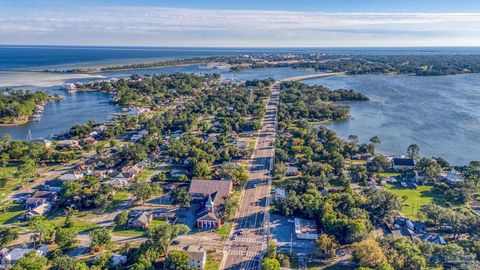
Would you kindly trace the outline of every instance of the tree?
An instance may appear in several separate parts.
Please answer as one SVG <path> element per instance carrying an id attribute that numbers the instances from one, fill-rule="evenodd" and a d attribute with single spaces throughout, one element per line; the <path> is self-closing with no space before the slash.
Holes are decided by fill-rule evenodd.
<path id="1" fill-rule="evenodd" d="M 264 258 L 262 264 L 262 270 L 280 270 L 280 264 L 278 260 L 274 258 L 270 258 L 266 257 L 268 258 Z"/>
<path id="2" fill-rule="evenodd" d="M 220 168 L 218 172 L 219 176 L 228 180 L 232 181 L 234 185 L 243 185 L 248 179 L 248 174 L 244 167 L 238 164 L 234 163 L 224 163 Z"/>
<path id="3" fill-rule="evenodd" d="M 51 239 L 55 230 L 55 228 L 53 224 L 49 221 L 44 218 L 46 217 L 40 216 L 36 216 L 29 222 L 29 226 L 34 232 L 38 233 L 38 240 L 41 244 L 42 241 L 49 240 Z"/>
<path id="4" fill-rule="evenodd" d="M 416 144 L 411 144 L 407 149 L 407 154 L 410 158 L 417 159 L 419 156 L 420 149 L 418 145 Z"/>
<path id="5" fill-rule="evenodd" d="M 338 244 L 334 236 L 330 236 L 326 234 L 321 234 L 317 240 L 316 241 L 317 247 L 320 252 L 320 256 L 327 259 L 335 257 L 337 248 L 338 248 Z"/>
<path id="6" fill-rule="evenodd" d="M 106 229 L 95 229 L 90 233 L 91 247 L 94 251 L 97 251 L 102 248 L 110 248 L 111 244 L 112 244 L 111 239 L 110 231 Z"/>
<path id="7" fill-rule="evenodd" d="M 402 206 L 400 198 L 396 195 L 387 191 L 380 189 L 371 188 L 366 191 L 365 195 L 367 200 L 365 206 L 369 212 L 373 223 L 380 224 L 386 221 L 392 217 L 396 212 L 400 211 Z"/>
<path id="8" fill-rule="evenodd" d="M 170 224 L 162 224 L 159 226 L 148 230 L 147 238 L 148 236 L 147 244 L 154 248 L 158 250 L 165 256 L 167 256 L 168 250 L 170 245 L 174 238 L 181 234 L 187 234 L 190 230 L 188 226 L 181 224 L 172 225 Z"/>
<path id="9" fill-rule="evenodd" d="M 387 157 L 380 155 L 376 156 L 375 156 L 372 161 L 368 163 L 368 167 L 369 171 L 373 172 L 377 172 L 379 173 L 383 172 L 387 169 L 391 167 L 391 162 Z"/>
<path id="10" fill-rule="evenodd" d="M 31 251 L 21 258 L 15 263 L 11 269 L 14 270 L 42 270 L 47 269 L 47 265 L 48 261 L 45 257 L 37 255 L 36 251 Z"/>
<path id="11" fill-rule="evenodd" d="M 285 177 L 287 170 L 287 166 L 282 162 L 276 162 L 274 168 L 274 175 L 276 179 L 283 179 L 281 178 Z"/>
<path id="12" fill-rule="evenodd" d="M 27 178 L 31 178 L 32 177 L 36 174 L 36 168 L 35 163 L 33 160 L 29 159 L 27 159 L 18 167 L 16 172 L 14 174 L 15 177 L 18 178 L 26 180 Z"/>
<path id="13" fill-rule="evenodd" d="M 88 269 L 87 265 L 83 262 L 82 262 L 77 259 L 66 256 L 55 257 L 51 262 L 51 266 L 50 270 L 88 270 Z"/>
<path id="14" fill-rule="evenodd" d="M 143 203 L 152 196 L 154 195 L 154 191 L 151 184 L 149 183 L 144 182 L 140 183 L 136 183 L 132 185 L 131 190 L 132 195 L 134 195 L 137 201 L 142 201 Z"/>
<path id="15" fill-rule="evenodd" d="M 117 226 L 121 226 L 125 225 L 128 221 L 128 213 L 127 211 L 123 211 L 121 212 L 115 216 L 114 221 L 115 225 Z"/>
<path id="16" fill-rule="evenodd" d="M 164 266 L 163 269 L 166 270 L 187 270 L 196 269 L 194 268 L 189 266 L 189 258 L 188 254 L 184 251 L 171 251 L 167 256 L 164 262 Z"/>
<path id="17" fill-rule="evenodd" d="M 61 228 L 56 231 L 55 236 L 55 242 L 59 247 L 60 249 L 64 250 L 72 248 L 77 242 L 77 235 L 78 235 L 76 230 L 71 228 Z"/>
<path id="18" fill-rule="evenodd" d="M 357 135 L 349 135 L 348 138 L 353 145 L 357 145 L 359 143 L 359 139 Z"/>
<path id="19" fill-rule="evenodd" d="M 352 247 L 352 255 L 354 260 L 362 267 L 368 267 L 375 268 L 387 262 L 386 258 L 381 248 L 375 240 L 369 239 L 353 244 Z"/>
<path id="20" fill-rule="evenodd" d="M 190 203 L 192 199 L 191 195 L 186 189 L 182 188 L 179 188 L 172 190 L 170 194 L 171 200 L 174 205 L 179 205 L 179 206 L 187 208 L 190 207 Z"/>
<path id="21" fill-rule="evenodd" d="M 268 243 L 267 250 L 267 257 L 270 258 L 276 258 L 277 256 L 277 248 L 276 243 L 275 241 L 271 241 Z"/>
<path id="22" fill-rule="evenodd" d="M 223 206 L 224 210 L 223 217 L 227 221 L 232 219 L 235 215 L 236 211 L 238 207 L 238 201 L 234 200 L 232 196 L 230 194 L 225 200 Z"/>
<path id="23" fill-rule="evenodd" d="M 2 247 L 6 245 L 10 242 L 17 239 L 18 237 L 18 232 L 11 228 L 0 228 L 0 247 Z"/>
<path id="24" fill-rule="evenodd" d="M 373 147 L 377 147 L 381 142 L 380 138 L 377 136 L 375 136 L 371 138 L 370 139 L 369 141 L 375 146 Z"/>
<path id="25" fill-rule="evenodd" d="M 202 161 L 200 162 L 195 162 L 193 165 L 192 171 L 193 177 L 198 178 L 207 179 L 210 175 L 211 174 L 209 166 L 206 162 Z"/>

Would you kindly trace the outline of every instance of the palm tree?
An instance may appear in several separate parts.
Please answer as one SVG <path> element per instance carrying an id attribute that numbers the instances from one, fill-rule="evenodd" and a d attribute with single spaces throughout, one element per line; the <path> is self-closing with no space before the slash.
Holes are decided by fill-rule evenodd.
<path id="1" fill-rule="evenodd" d="M 411 144 L 407 149 L 407 153 L 409 157 L 415 159 L 419 157 L 420 148 L 419 147 L 417 144 Z"/>

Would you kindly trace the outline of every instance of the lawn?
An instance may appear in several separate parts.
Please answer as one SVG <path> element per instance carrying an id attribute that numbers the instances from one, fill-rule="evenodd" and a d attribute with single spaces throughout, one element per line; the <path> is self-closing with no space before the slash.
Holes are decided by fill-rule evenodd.
<path id="1" fill-rule="evenodd" d="M 379 173 L 375 174 L 378 175 L 376 176 L 381 178 L 386 177 L 393 177 L 402 175 L 399 173 L 394 173 L 384 172 L 383 173 Z"/>
<path id="2" fill-rule="evenodd" d="M 129 198 L 129 192 L 125 190 L 120 190 L 122 191 L 118 191 L 114 194 L 113 199 L 103 210 L 103 212 L 110 212 L 116 210 L 119 205 Z"/>
<path id="3" fill-rule="evenodd" d="M 418 211 L 421 206 L 431 203 L 434 199 L 434 195 L 431 191 L 433 186 L 424 186 L 422 185 L 415 189 L 411 188 L 404 188 L 399 185 L 394 185 L 388 184 L 385 189 L 401 197 L 405 197 L 406 199 L 402 209 L 402 213 L 407 217 L 411 219 L 416 220 Z"/>
<path id="4" fill-rule="evenodd" d="M 146 169 L 139 173 L 136 178 L 140 181 L 145 181 L 152 175 L 157 172 L 155 169 L 149 169 L 151 168 L 147 169 Z"/>
<path id="5" fill-rule="evenodd" d="M 0 179 L 6 179 L 4 183 L 0 183 L 0 202 L 1 202 L 14 191 L 14 189 L 22 184 L 22 181 L 21 181 L 17 179 L 12 179 L 13 175 L 16 171 L 16 167 L 14 166 L 8 166 L 6 167 L 0 167 Z"/>
<path id="6" fill-rule="evenodd" d="M 218 270 L 219 268 L 222 257 L 222 255 L 220 254 L 207 252 L 207 259 L 204 270 Z"/>
<path id="7" fill-rule="evenodd" d="M 19 204 L 9 204 L 0 209 L 0 225 L 11 223 L 19 216 L 25 212 L 25 210 L 23 206 Z"/>
<path id="8" fill-rule="evenodd" d="M 73 228 L 78 232 L 85 232 L 93 229 L 99 226 L 95 223 L 88 222 L 88 216 L 84 215 L 83 215 L 76 217 L 72 217 L 71 220 L 73 224 Z M 66 217 L 62 216 L 58 216 L 51 220 L 51 222 L 58 228 L 63 227 Z"/>
<path id="9" fill-rule="evenodd" d="M 121 235 L 141 236 L 145 234 L 147 231 L 148 230 L 138 229 L 129 228 L 119 227 L 115 227 L 113 231 L 114 234 Z M 153 220 L 149 227 L 150 228 L 154 228 L 159 226 L 159 225 L 167 223 L 166 221 L 158 220 Z"/>

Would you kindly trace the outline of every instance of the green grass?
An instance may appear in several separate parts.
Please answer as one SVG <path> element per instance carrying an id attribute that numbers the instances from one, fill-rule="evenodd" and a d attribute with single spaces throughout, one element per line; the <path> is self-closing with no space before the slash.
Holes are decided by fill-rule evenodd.
<path id="1" fill-rule="evenodd" d="M 121 235 L 141 236 L 145 234 L 148 230 L 149 229 L 145 229 L 147 230 L 130 228 L 120 227 L 115 227 L 113 231 L 114 234 Z M 166 221 L 158 220 L 153 220 L 149 227 L 150 228 L 154 228 L 159 226 L 159 225 L 167 223 Z"/>
<path id="2" fill-rule="evenodd" d="M 227 236 L 229 235 L 233 225 L 232 223 L 227 223 L 225 224 L 220 228 L 216 230 L 215 229 L 215 234 L 216 233 L 223 236 Z"/>
<path id="3" fill-rule="evenodd" d="M 0 167 L 0 179 L 6 179 L 6 182 L 4 182 L 4 186 L 0 186 L 0 202 L 1 202 L 7 198 L 14 190 L 14 189 L 22 184 L 22 181 L 18 179 L 13 179 L 13 176 L 16 171 L 16 167 L 14 166 L 8 166 L 6 167 Z"/>
<path id="4" fill-rule="evenodd" d="M 434 199 L 434 195 L 431 190 L 432 190 L 432 186 L 420 186 L 416 189 L 410 188 L 404 188 L 398 184 L 394 185 L 388 184 L 385 189 L 401 197 L 405 196 L 406 200 L 404 204 L 402 209 L 402 213 L 407 217 L 411 219 L 416 220 L 418 211 L 421 206 L 431 203 Z"/>
<path id="5" fill-rule="evenodd" d="M 207 253 L 207 259 L 204 270 L 218 270 L 220 266 L 221 258 L 221 256 L 214 256 L 217 254 Z"/>
<path id="6" fill-rule="evenodd" d="M 72 228 L 73 228 L 78 232 L 84 232 L 89 231 L 98 227 L 98 224 L 94 223 L 88 222 L 88 216 L 80 216 L 76 217 L 72 217 L 71 220 L 73 224 Z M 59 216 L 55 218 L 50 221 L 58 228 L 63 227 L 66 217 L 62 216 Z"/>
<path id="7" fill-rule="evenodd" d="M 144 170 L 140 173 L 138 174 L 136 178 L 140 181 L 146 181 L 148 177 L 149 177 L 158 171 L 154 170 L 155 169 L 146 169 Z"/>
<path id="8" fill-rule="evenodd" d="M 23 206 L 19 204 L 9 204 L 5 206 L 0 208 L 0 225 L 11 223 L 18 217 L 25 212 L 25 210 Z"/>
<path id="9" fill-rule="evenodd" d="M 376 173 L 377 177 L 393 177 L 402 175 L 399 173 L 392 173 L 385 172 L 381 173 L 377 173 L 377 175 Z"/>
<path id="10" fill-rule="evenodd" d="M 113 211 L 122 203 L 129 198 L 129 192 L 125 190 L 120 190 L 122 191 L 118 191 L 114 194 L 113 199 L 102 211 L 105 212 L 109 212 Z"/>

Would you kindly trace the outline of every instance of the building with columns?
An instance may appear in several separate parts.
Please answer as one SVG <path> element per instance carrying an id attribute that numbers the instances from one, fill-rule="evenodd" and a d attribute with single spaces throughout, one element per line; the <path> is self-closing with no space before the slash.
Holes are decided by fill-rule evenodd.
<path id="1" fill-rule="evenodd" d="M 218 180 L 202 180 L 194 179 L 191 183 L 189 191 L 192 197 L 192 202 L 201 204 L 201 209 L 197 216 L 196 223 L 199 228 L 206 229 L 213 229 L 218 228 L 222 225 L 221 211 L 224 201 L 231 193 L 233 186 L 232 181 Z"/>

